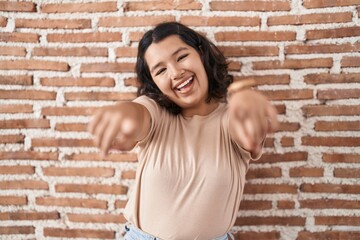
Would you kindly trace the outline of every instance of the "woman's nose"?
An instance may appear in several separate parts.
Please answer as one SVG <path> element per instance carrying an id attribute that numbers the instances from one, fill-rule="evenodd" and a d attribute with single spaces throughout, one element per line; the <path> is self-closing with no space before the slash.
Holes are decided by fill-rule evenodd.
<path id="1" fill-rule="evenodd" d="M 180 68 L 176 66 L 172 66 L 171 69 L 171 77 L 173 80 L 177 80 L 182 78 L 184 76 L 185 70 Z"/>

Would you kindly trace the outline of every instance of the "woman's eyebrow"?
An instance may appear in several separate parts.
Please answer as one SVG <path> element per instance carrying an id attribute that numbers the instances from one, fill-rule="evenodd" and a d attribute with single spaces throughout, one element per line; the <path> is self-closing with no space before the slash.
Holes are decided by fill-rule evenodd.
<path id="1" fill-rule="evenodd" d="M 181 47 L 179 48 L 170 55 L 173 56 L 177 54 L 181 51 L 185 50 L 189 50 L 188 49 L 187 47 Z M 160 62 L 156 64 L 151 68 L 150 72 L 152 72 L 164 62 Z"/>

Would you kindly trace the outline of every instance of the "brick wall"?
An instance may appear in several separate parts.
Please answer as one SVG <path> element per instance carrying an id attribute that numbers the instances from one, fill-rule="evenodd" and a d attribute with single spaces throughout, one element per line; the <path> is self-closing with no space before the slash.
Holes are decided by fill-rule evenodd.
<path id="1" fill-rule="evenodd" d="M 150 1 L 38 1 L 0 1 L 0 239 L 85 238 L 112 239 L 121 234 L 125 220 L 122 213 L 134 182 L 137 154 L 113 151 L 104 161 L 99 157 L 86 128 L 90 116 L 97 107 L 135 98 L 136 83 L 133 71 L 137 43 L 143 33 L 161 21 L 176 20 L 193 27 L 206 35 L 217 44 L 231 61 L 231 70 L 237 80 L 253 75 L 258 84 L 258 89 L 268 96 L 277 107 L 281 123 L 280 130 L 269 138 L 262 159 L 252 164 L 247 177 L 248 181 L 234 230 L 240 239 L 360 239 L 360 116 L 360 36 L 360 0 L 327 0 L 208 1 L 204 0 Z"/>

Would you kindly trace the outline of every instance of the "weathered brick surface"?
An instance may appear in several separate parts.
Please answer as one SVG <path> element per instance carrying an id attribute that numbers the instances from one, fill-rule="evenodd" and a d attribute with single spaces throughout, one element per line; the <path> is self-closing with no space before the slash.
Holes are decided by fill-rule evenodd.
<path id="1" fill-rule="evenodd" d="M 228 59 L 228 68 L 236 82 L 253 77 L 256 89 L 272 101 L 278 112 L 280 124 L 279 129 L 265 140 L 263 156 L 258 160 L 250 162 L 243 198 L 237 216 L 234 235 L 236 239 L 297 240 L 333 239 L 350 240 L 360 239 L 359 184 L 360 132 L 360 48 L 359 35 L 360 0 L 273 0 L 269 1 L 257 0 L 208 1 L 198 0 L 142 0 L 38 1 L 0 1 L 0 239 L 113 239 L 120 237 L 126 220 L 123 213 L 136 177 L 137 157 L 136 152 L 122 152 L 114 149 L 104 158 L 100 154 L 86 128 L 92 114 L 102 106 L 135 99 L 139 83 L 134 73 L 138 43 L 144 33 L 153 26 L 164 21 L 177 21 L 190 26 L 213 41 Z M 117 140 L 111 147 L 116 148 Z"/>

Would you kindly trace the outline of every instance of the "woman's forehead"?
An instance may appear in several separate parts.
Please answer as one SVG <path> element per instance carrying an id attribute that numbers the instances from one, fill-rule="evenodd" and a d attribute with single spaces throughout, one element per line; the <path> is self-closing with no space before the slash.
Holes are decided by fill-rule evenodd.
<path id="1" fill-rule="evenodd" d="M 148 48 L 145 53 L 145 58 L 148 63 L 165 59 L 171 57 L 175 53 L 179 52 L 179 48 L 181 50 L 192 49 L 192 47 L 188 45 L 176 35 L 172 35 L 165 38 L 160 41 L 155 43 L 153 42 Z"/>

